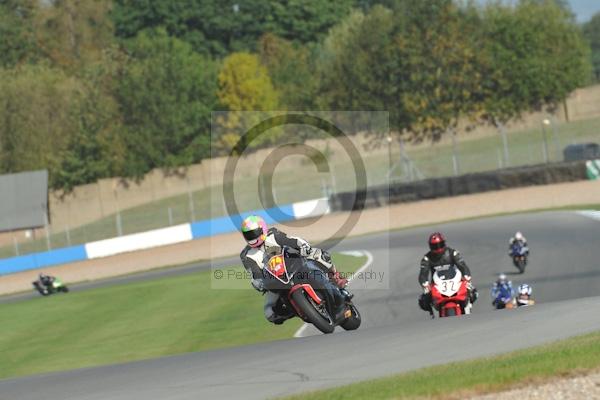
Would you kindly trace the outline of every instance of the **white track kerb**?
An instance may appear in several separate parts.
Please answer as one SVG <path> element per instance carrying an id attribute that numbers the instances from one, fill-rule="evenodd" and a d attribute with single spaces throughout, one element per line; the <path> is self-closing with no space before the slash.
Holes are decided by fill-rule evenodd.
<path id="1" fill-rule="evenodd" d="M 600 211 L 592 210 L 584 210 L 580 211 L 577 211 L 578 214 L 586 217 L 598 220 L 600 220 Z"/>
<path id="2" fill-rule="evenodd" d="M 341 252 L 341 254 L 359 257 L 364 256 L 368 257 L 365 262 L 358 270 L 354 272 L 352 276 L 349 280 L 349 286 L 354 278 L 369 267 L 370 267 L 373 261 L 373 256 L 371 252 L 364 250 L 358 251 L 349 251 Z M 305 329 L 310 326 L 306 323 L 302 326 L 295 332 L 294 337 L 302 337 Z"/>

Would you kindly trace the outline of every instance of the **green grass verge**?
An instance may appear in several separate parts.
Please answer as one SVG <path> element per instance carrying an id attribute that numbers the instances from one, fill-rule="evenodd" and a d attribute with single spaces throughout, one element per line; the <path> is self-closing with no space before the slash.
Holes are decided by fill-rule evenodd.
<path id="1" fill-rule="evenodd" d="M 211 290 L 211 270 L 187 275 L 113 286 L 13 303 L 0 304 L 0 318 L 2 325 L 0 332 L 0 378 L 130 361 L 182 353 L 243 345 L 288 338 L 302 325 L 300 319 L 293 319 L 280 326 L 271 325 L 263 317 L 263 297 L 244 282 L 245 290 Z M 367 258 L 333 254 L 334 259 L 341 270 L 351 272 L 363 265 Z"/>
<path id="2" fill-rule="evenodd" d="M 361 382 L 342 387 L 299 395 L 284 398 L 288 400 L 309 398 L 313 400 L 392 399 L 426 398 L 431 399 L 463 398 L 469 395 L 488 393 L 505 390 L 512 387 L 534 382 L 543 382 L 557 376 L 569 376 L 583 373 L 600 367 L 600 332 L 595 333 L 500 356 L 454 363 L 422 369 L 412 372 L 385 378 Z"/>
<path id="3" fill-rule="evenodd" d="M 157 228 L 225 215 L 221 188 L 214 187 L 193 192 L 190 198 L 187 194 L 168 198 L 121 211 L 123 235 Z M 277 173 L 273 176 L 273 191 L 278 204 L 286 204 L 320 197 L 324 194 L 321 185 L 331 185 L 330 174 L 320 174 L 313 165 L 307 165 L 302 171 Z M 499 165 L 498 157 L 503 151 L 500 135 L 495 134 L 476 138 L 461 135 L 456 151 L 460 174 L 498 169 Z M 117 236 L 116 215 L 112 214 L 92 223 L 70 230 L 68 236 L 64 227 L 54 227 L 55 231 L 49 238 L 53 249 Z M 426 177 L 453 176 L 453 147 L 449 144 L 436 144 L 431 146 L 407 147 L 407 154 Z M 573 142 L 598 141 L 599 118 L 585 120 L 558 124 L 556 134 L 551 130 L 547 132 L 548 148 L 551 161 L 557 161 L 562 155 L 562 147 Z M 543 163 L 541 124 L 539 128 L 512 132 L 508 136 L 508 146 L 511 166 Z M 243 211 L 262 208 L 255 178 L 246 178 L 235 182 L 236 203 L 245 205 Z M 379 155 L 363 158 L 369 185 L 384 184 L 389 166 L 387 158 Z M 337 192 L 355 189 L 354 174 L 347 172 L 355 170 L 350 163 L 335 163 L 335 153 L 331 167 Z M 19 244 L 19 254 L 48 250 L 45 238 L 38 238 Z M 0 247 L 0 258 L 16 256 L 15 246 Z M 399 160 L 399 152 L 395 149 L 391 151 L 393 160 Z M 402 177 L 403 171 L 397 170 L 397 178 Z M 191 212 L 190 201 L 193 205 L 194 216 Z M 296 179 L 300 175 L 304 177 L 300 180 Z"/>

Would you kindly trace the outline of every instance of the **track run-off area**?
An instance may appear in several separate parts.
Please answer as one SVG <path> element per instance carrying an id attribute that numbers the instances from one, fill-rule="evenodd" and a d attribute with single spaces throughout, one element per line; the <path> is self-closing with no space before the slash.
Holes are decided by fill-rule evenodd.
<path id="1" fill-rule="evenodd" d="M 355 237 L 344 240 L 331 251 L 366 250 L 372 257 L 371 263 L 349 285 L 355 294 L 355 303 L 363 316 L 363 325 L 355 332 L 337 332 L 331 335 L 316 334 L 310 329 L 303 329 L 302 337 L 250 346 L 195 353 L 150 360 L 10 379 L 0 381 L 0 399 L 134 399 L 261 399 L 345 384 L 433 365 L 502 353 L 594 331 L 600 330 L 600 269 L 598 265 L 600 224 L 595 214 L 569 211 L 551 211 L 484 218 Z M 427 248 L 427 236 L 435 229 L 447 235 L 448 245 L 462 252 L 481 295 L 470 316 L 433 320 L 416 305 L 420 291 L 417 278 L 420 260 Z M 489 294 L 490 286 L 500 272 L 507 272 L 515 285 L 524 282 L 531 284 L 537 305 L 523 309 L 494 311 Z M 524 275 L 517 274 L 508 255 L 508 238 L 520 229 L 529 240 L 531 257 Z M 167 270 L 121 279 L 154 279 L 158 276 L 210 268 L 206 263 L 171 272 Z"/>

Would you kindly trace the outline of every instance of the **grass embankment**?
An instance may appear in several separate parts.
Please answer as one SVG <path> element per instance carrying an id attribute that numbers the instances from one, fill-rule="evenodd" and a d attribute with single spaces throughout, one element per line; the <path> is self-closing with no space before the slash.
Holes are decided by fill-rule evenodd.
<path id="1" fill-rule="evenodd" d="M 288 400 L 309 398 L 313 400 L 358 399 L 400 399 L 423 398 L 434 399 L 463 398 L 470 395 L 498 392 L 512 387 L 546 382 L 554 378 L 581 374 L 600 367 L 600 332 L 595 333 L 521 351 L 509 353 L 505 355 L 432 367 L 390 377 L 361 382 L 342 387 L 284 398 Z"/>
<path id="2" fill-rule="evenodd" d="M 121 211 L 122 233 L 129 234 L 152 229 L 225 215 L 221 187 L 212 187 L 187 194 L 167 198 Z M 273 179 L 273 189 L 278 204 L 284 204 L 321 197 L 323 193 L 322 188 L 317 182 L 329 185 L 335 181 L 336 191 L 346 191 L 355 189 L 354 167 L 349 163 L 334 163 L 343 156 L 335 155 L 330 159 L 333 179 L 327 174 L 320 174 L 311 163 L 301 171 L 276 173 Z M 497 169 L 501 165 L 498 157 L 502 158 L 503 147 L 500 135 L 495 134 L 472 139 L 467 135 L 460 137 L 456 150 L 459 174 Z M 451 144 L 442 143 L 429 146 L 407 148 L 407 154 L 426 178 L 453 175 L 453 149 Z M 572 142 L 597 141 L 597 128 L 600 118 L 558 124 L 557 133 L 547 131 L 548 150 L 551 161 L 557 161 L 562 155 L 562 148 Z M 508 148 L 510 156 L 510 166 L 543 163 L 543 137 L 540 129 L 528 129 L 508 134 Z M 116 218 L 114 214 L 94 222 L 71 230 L 52 234 L 50 240 L 53 249 L 117 236 Z M 236 181 L 236 203 L 245 205 L 243 211 L 262 208 L 257 191 L 256 178 L 252 177 Z M 388 158 L 378 155 L 363 158 L 370 185 L 387 183 Z M 19 254 L 48 250 L 45 237 L 19 243 Z M 15 247 L 11 245 L 0 248 L 0 258 L 16 256 Z M 392 161 L 397 162 L 400 157 L 397 149 L 392 149 Z M 395 170 L 395 178 L 401 178 L 406 171 Z M 296 179 L 300 175 L 304 176 L 302 180 Z M 62 230 L 67 227 L 54 227 Z"/>
<path id="3" fill-rule="evenodd" d="M 248 282 L 243 282 L 247 290 L 211 290 L 211 270 L 188 275 L 114 286 L 35 299 L 16 303 L 0 304 L 0 318 L 2 325 L 0 332 L 0 378 L 130 361 L 182 353 L 243 345 L 292 337 L 303 321 L 293 319 L 280 326 L 271 325 L 263 318 L 263 297 L 251 288 Z M 335 261 L 343 271 L 354 271 L 364 264 L 367 258 L 334 254 Z"/>

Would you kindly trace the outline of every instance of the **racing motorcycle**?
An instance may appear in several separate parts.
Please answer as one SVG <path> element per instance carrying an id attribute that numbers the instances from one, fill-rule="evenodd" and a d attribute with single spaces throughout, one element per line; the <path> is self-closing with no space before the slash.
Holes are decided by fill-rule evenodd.
<path id="1" fill-rule="evenodd" d="M 492 303 L 495 309 L 510 309 L 514 308 L 513 292 L 512 292 L 511 288 L 506 285 L 499 285 L 494 293 L 494 290 L 492 293 L 493 300 Z"/>
<path id="2" fill-rule="evenodd" d="M 37 291 L 43 296 L 47 296 L 54 293 L 62 292 L 66 293 L 70 291 L 68 288 L 59 278 L 55 277 L 52 283 L 48 285 L 45 284 L 39 280 L 32 282 L 32 284 Z"/>
<path id="3" fill-rule="evenodd" d="M 304 321 L 312 324 L 323 333 L 332 333 L 337 325 L 346 330 L 355 330 L 361 325 L 361 317 L 358 310 L 351 300 L 353 296 L 345 289 L 339 289 L 329 281 L 325 273 L 314 262 L 303 257 L 289 248 L 284 246 L 281 253 L 271 254 L 263 270 L 264 284 L 265 290 L 276 292 L 280 294 L 280 300 L 276 306 L 282 315 L 298 316 Z"/>
<path id="4" fill-rule="evenodd" d="M 511 246 L 511 250 L 510 254 L 513 260 L 513 264 L 517 267 L 520 273 L 524 273 L 525 268 L 527 264 L 527 255 L 528 249 L 516 240 Z"/>
<path id="5" fill-rule="evenodd" d="M 471 304 L 467 287 L 467 283 L 459 269 L 455 266 L 450 266 L 446 269 L 437 269 L 433 275 L 433 285 L 431 290 L 433 307 L 439 312 L 439 317 L 457 316 L 466 314 L 470 314 Z"/>

